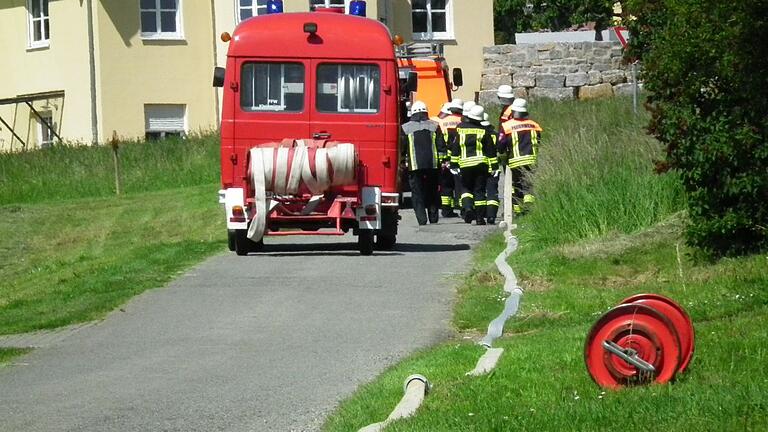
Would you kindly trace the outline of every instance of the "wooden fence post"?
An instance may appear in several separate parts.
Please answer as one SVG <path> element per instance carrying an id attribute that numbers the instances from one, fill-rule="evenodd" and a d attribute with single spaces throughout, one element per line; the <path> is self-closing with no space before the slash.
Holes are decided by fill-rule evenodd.
<path id="1" fill-rule="evenodd" d="M 119 196 L 121 195 L 121 177 L 120 172 L 119 151 L 119 146 L 118 139 L 116 131 L 113 131 L 112 137 L 110 141 L 110 145 L 113 151 L 113 155 L 115 175 L 115 179 L 116 195 Z"/>

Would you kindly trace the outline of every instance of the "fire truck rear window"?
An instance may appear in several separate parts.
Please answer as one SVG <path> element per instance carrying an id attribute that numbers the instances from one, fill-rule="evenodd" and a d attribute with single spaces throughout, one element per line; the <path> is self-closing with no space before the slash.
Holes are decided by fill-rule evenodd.
<path id="1" fill-rule="evenodd" d="M 242 68 L 241 79 L 242 84 L 241 95 L 241 107 L 244 111 L 259 112 L 300 112 L 304 109 L 305 89 L 305 73 L 303 64 L 285 63 L 253 63 L 245 63 Z"/>
<path id="2" fill-rule="evenodd" d="M 321 64 L 317 70 L 317 110 L 321 112 L 334 113 L 378 113 L 380 106 L 381 80 L 379 67 L 375 65 L 329 64 Z"/>

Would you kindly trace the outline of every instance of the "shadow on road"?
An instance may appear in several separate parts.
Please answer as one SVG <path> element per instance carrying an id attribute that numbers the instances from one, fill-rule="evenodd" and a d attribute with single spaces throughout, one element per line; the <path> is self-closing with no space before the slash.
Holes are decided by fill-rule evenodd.
<path id="1" fill-rule="evenodd" d="M 356 243 L 303 243 L 301 244 L 265 244 L 263 251 L 249 254 L 256 255 L 275 257 L 288 256 L 359 256 L 358 247 Z M 461 251 L 470 250 L 470 245 L 462 243 L 458 244 L 430 244 L 408 243 L 397 243 L 392 251 L 384 251 L 378 250 L 374 251 L 374 255 L 381 256 L 400 256 L 404 253 L 427 253 Z"/>

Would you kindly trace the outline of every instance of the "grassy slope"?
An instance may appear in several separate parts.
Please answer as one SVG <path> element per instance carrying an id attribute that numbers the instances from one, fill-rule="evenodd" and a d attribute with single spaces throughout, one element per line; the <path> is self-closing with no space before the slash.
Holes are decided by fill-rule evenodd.
<path id="1" fill-rule="evenodd" d="M 215 172 L 218 168 L 215 138 L 123 145 L 126 194 L 119 198 L 111 196 L 110 166 L 101 161 L 105 148 L 61 148 L 32 153 L 1 156 L 0 232 L 5 233 L 0 238 L 0 335 L 61 326 L 99 318 L 137 294 L 147 289 L 161 286 L 182 270 L 225 247 L 225 230 L 216 198 Z M 191 177 L 176 183 L 187 174 Z M 176 188 L 179 183 L 188 187 Z"/>
<path id="2" fill-rule="evenodd" d="M 387 431 L 457 430 L 605 430 L 620 424 L 638 429 L 707 430 L 764 430 L 768 425 L 768 380 L 763 371 L 768 349 L 762 347 L 768 335 L 768 259 L 764 255 L 728 260 L 712 265 L 690 262 L 679 235 L 684 220 L 682 195 L 674 177 L 658 177 L 651 172 L 652 160 L 660 149 L 642 133 L 643 120 L 631 117 L 625 101 L 617 100 L 581 104 L 535 103 L 534 108 L 548 133 L 536 179 L 538 202 L 534 213 L 519 221 L 520 250 L 509 259 L 526 289 L 519 314 L 509 321 L 497 346 L 507 349 L 496 371 L 482 378 L 465 377 L 484 350 L 464 338 L 415 355 L 362 388 L 328 419 L 325 430 L 353 430 L 386 417 L 402 395 L 402 380 L 411 373 L 424 373 L 436 386 L 416 417 L 393 424 Z M 583 362 L 583 344 L 588 330 L 600 315 L 627 296 L 642 292 L 662 293 L 679 301 L 690 312 L 697 331 L 696 354 L 690 370 L 674 384 L 603 393 L 590 379 Z M 496 234 L 475 251 L 475 265 L 459 289 L 453 324 L 466 336 L 484 334 L 488 322 L 501 311 L 504 294 L 492 260 L 502 248 L 502 237 Z M 677 259 L 682 263 L 682 279 Z"/>

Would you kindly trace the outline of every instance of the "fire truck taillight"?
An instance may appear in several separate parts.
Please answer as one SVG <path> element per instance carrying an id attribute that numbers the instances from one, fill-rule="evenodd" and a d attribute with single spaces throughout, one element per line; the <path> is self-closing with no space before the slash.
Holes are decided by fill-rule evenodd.
<path id="1" fill-rule="evenodd" d="M 246 222 L 245 212 L 243 207 L 241 206 L 233 206 L 232 211 L 232 217 L 230 218 L 230 222 Z"/>
<path id="2" fill-rule="evenodd" d="M 283 13 L 283 1 L 281 0 L 268 0 L 267 3 L 267 14 Z"/>
<path id="3" fill-rule="evenodd" d="M 393 41 L 394 45 L 399 46 L 403 45 L 404 43 L 404 38 L 400 35 L 399 34 L 394 36 Z"/>
<path id="4" fill-rule="evenodd" d="M 231 39 L 231 34 L 228 32 L 223 32 L 220 37 L 222 41 L 226 43 L 230 41 Z"/>

